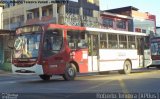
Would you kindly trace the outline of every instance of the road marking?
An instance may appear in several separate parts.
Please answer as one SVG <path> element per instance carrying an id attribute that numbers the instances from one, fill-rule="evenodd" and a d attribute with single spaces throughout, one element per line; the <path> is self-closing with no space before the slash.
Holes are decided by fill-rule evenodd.
<path id="1" fill-rule="evenodd" d="M 121 79 L 118 80 L 122 89 L 122 92 L 125 94 L 129 94 L 129 92 L 126 87 L 124 81 Z M 126 98 L 129 99 L 131 99 L 131 97 Z"/>
<path id="2" fill-rule="evenodd" d="M 151 71 L 143 72 L 143 71 L 139 73 L 132 73 L 127 75 L 132 76 L 139 78 L 141 76 L 143 76 L 148 77 L 145 75 L 155 74 L 160 72 L 159 70 L 157 71 Z"/>
<path id="3" fill-rule="evenodd" d="M 111 81 L 101 83 L 91 87 L 85 89 L 80 91 L 80 93 L 84 93 L 85 92 L 99 87 L 103 85 L 109 84 L 109 83 L 113 82 L 113 80 L 109 80 Z"/>
<path id="4" fill-rule="evenodd" d="M 140 74 L 147 74 L 152 73 L 156 73 L 160 72 L 160 70 L 151 70 L 149 71 L 145 70 L 147 71 L 142 71 L 129 74 L 129 75 Z"/>
<path id="5" fill-rule="evenodd" d="M 0 82 L 0 84 L 12 84 L 17 82 L 15 81 L 2 81 L 4 82 Z"/>
<path id="6" fill-rule="evenodd" d="M 2 73 L 4 74 L 0 74 L 0 76 L 11 76 L 13 74 L 9 73 Z"/>

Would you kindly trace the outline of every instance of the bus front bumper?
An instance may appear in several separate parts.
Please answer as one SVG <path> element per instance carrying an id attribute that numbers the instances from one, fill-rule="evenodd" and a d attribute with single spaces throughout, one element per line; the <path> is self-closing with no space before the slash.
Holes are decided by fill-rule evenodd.
<path id="1" fill-rule="evenodd" d="M 43 70 L 42 65 L 35 64 L 34 66 L 30 67 L 16 67 L 13 63 L 12 66 L 12 72 L 15 74 L 32 74 L 43 75 L 44 74 Z"/>

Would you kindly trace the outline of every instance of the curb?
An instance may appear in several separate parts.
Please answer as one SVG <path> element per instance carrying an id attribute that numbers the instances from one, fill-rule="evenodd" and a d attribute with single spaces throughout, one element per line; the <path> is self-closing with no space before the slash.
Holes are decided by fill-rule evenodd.
<path id="1" fill-rule="evenodd" d="M 0 70 L 0 75 L 3 74 L 9 74 L 11 72 L 8 71 Z"/>

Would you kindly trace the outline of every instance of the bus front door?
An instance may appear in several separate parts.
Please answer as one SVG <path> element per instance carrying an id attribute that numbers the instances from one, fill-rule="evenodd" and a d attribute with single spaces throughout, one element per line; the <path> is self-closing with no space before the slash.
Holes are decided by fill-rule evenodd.
<path id="1" fill-rule="evenodd" d="M 91 34 L 89 35 L 88 36 L 88 45 L 89 49 L 88 64 L 88 68 L 89 72 L 97 72 L 98 70 L 98 54 L 99 56 L 98 51 L 99 51 L 98 36 L 97 34 Z"/>
<path id="2" fill-rule="evenodd" d="M 138 53 L 139 63 L 139 67 L 144 67 L 144 38 L 139 37 L 138 39 L 137 37 L 137 48 L 138 52 L 137 55 Z"/>

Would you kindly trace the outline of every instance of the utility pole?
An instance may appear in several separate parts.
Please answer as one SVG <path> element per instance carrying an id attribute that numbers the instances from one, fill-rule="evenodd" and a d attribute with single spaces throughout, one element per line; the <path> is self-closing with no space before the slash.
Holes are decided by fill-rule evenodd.
<path id="1" fill-rule="evenodd" d="M 81 26 L 84 26 L 83 17 L 83 9 L 82 4 L 82 0 L 78 0 L 81 2 L 79 2 L 80 4 L 80 18 Z"/>

